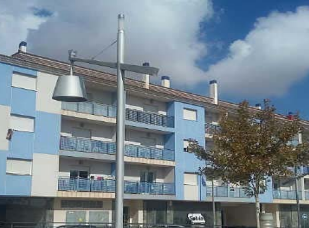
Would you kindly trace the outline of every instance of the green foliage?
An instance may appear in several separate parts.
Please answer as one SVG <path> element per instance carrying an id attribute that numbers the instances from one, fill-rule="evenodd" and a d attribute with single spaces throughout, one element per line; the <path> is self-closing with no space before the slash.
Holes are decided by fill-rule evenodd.
<path id="1" fill-rule="evenodd" d="M 268 177 L 273 176 L 289 176 L 294 175 L 291 168 L 296 166 L 307 165 L 309 160 L 308 149 L 307 143 L 296 145 L 290 142 L 303 130 L 297 115 L 293 120 L 284 119 L 275 114 L 275 109 L 268 101 L 264 101 L 264 110 L 255 110 L 249 107 L 248 102 L 243 101 L 235 114 L 227 115 L 223 114 L 219 124 L 221 128 L 213 135 L 214 143 L 214 148 L 206 151 L 193 140 L 190 144 L 190 150 L 196 154 L 201 159 L 206 161 L 211 166 L 206 166 L 203 170 L 207 177 L 214 178 L 220 177 L 224 182 L 237 184 L 243 186 L 247 195 L 258 197 L 258 193 L 264 193 L 267 188 Z"/>

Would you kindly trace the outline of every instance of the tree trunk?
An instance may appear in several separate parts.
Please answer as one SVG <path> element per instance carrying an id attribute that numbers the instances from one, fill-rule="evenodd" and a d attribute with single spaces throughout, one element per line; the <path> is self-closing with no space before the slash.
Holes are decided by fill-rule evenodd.
<path id="1" fill-rule="evenodd" d="M 259 195 L 255 195 L 255 207 L 256 211 L 255 209 L 256 213 L 256 227 L 259 228 L 260 228 L 260 221 L 259 217 L 260 213 L 260 208 Z"/>

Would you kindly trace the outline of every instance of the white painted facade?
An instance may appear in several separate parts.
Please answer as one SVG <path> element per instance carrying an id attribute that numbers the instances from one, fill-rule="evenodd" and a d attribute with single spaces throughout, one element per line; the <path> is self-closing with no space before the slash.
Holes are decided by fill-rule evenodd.
<path id="1" fill-rule="evenodd" d="M 82 120 L 81 121 L 77 121 L 65 119 L 62 119 L 61 130 L 61 135 L 66 136 L 72 137 L 75 135 L 73 134 L 78 134 L 78 130 L 80 132 L 84 131 L 86 135 L 86 131 L 88 131 L 90 135 L 90 139 L 96 140 L 107 141 L 115 141 L 116 139 L 116 135 L 115 128 L 114 126 L 100 125 L 95 124 L 86 122 Z"/>
<path id="2" fill-rule="evenodd" d="M 56 84 L 56 82 L 58 78 L 57 76 L 41 72 L 38 72 L 37 77 L 37 83 L 36 104 L 36 110 L 39 111 L 57 114 L 61 114 L 61 102 L 56 101 L 52 99 L 53 91 Z"/>
<path id="3" fill-rule="evenodd" d="M 59 157 L 58 155 L 54 155 L 34 153 L 33 155 L 32 178 L 32 185 L 31 194 L 32 196 L 36 196 L 55 197 L 57 194 L 58 179 L 59 167 Z M 44 173 L 44 175 L 42 175 L 42 170 Z"/>
<path id="4" fill-rule="evenodd" d="M 9 144 L 9 140 L 6 138 L 7 136 L 8 131 L 10 122 L 10 116 L 11 108 L 8 106 L 4 106 L 0 105 L 0 142 L 0 150 L 8 150 Z"/>
<path id="5" fill-rule="evenodd" d="M 146 98 L 144 98 L 133 96 L 127 96 L 126 101 L 126 108 L 128 108 L 138 110 L 148 112 L 152 112 L 165 115 L 167 114 L 167 110 L 166 103 L 164 102 L 159 101 Z"/>

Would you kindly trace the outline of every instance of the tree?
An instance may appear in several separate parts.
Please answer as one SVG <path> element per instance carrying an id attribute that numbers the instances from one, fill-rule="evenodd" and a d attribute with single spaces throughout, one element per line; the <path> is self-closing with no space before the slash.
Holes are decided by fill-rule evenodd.
<path id="1" fill-rule="evenodd" d="M 239 185 L 243 187 L 247 196 L 254 197 L 255 199 L 257 228 L 260 228 L 259 219 L 260 208 L 259 195 L 267 191 L 267 183 L 270 176 L 289 176 L 293 175 L 293 167 L 308 164 L 309 157 L 308 152 L 308 144 L 304 143 L 296 145 L 291 143 L 302 129 L 299 117 L 296 114 L 293 119 L 283 118 L 275 114 L 275 108 L 271 106 L 269 101 L 264 101 L 264 109 L 260 110 L 250 108 L 248 102 L 244 101 L 239 104 L 236 113 L 228 115 L 223 113 L 222 117 L 219 123 L 220 128 L 214 134 L 214 147 L 210 150 L 206 150 L 195 141 L 191 141 L 189 149 L 197 155 L 201 159 L 212 165 L 202 168 L 206 176 L 219 176 L 224 182 Z"/>

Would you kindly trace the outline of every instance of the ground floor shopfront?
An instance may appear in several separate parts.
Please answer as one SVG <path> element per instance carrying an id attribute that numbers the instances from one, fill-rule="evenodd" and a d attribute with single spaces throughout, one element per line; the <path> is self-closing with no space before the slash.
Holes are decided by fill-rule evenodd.
<path id="1" fill-rule="evenodd" d="M 7 222 L 55 223 L 55 226 L 67 223 L 113 223 L 114 200 L 110 199 L 86 199 L 58 198 L 54 199 L 50 198 L 38 198 L 2 197 L 0 200 L 0 221 Z M 133 199 L 124 201 L 124 219 L 125 223 L 163 224 L 186 224 L 188 213 L 201 213 L 204 217 L 207 225 L 213 225 L 212 202 L 206 202 L 180 201 L 156 200 L 141 200 Z M 216 224 L 224 226 L 239 226 L 254 227 L 256 222 L 255 219 L 255 207 L 253 203 L 216 202 Z M 273 214 L 275 227 L 297 227 L 297 212 L 295 204 L 262 204 L 262 211 Z M 309 205 L 301 205 L 301 223 L 302 227 L 309 228 Z"/>

